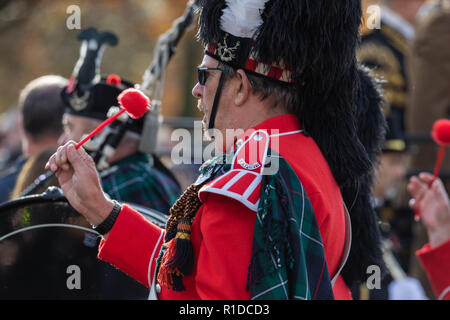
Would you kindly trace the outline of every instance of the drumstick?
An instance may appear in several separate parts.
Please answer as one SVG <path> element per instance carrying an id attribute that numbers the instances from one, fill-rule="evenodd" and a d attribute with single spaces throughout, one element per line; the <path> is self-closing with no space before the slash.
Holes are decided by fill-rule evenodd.
<path id="1" fill-rule="evenodd" d="M 440 146 L 434 170 L 433 179 L 429 184 L 429 187 L 431 187 L 432 183 L 437 179 L 438 175 L 445 153 L 445 146 Z"/>
<path id="2" fill-rule="evenodd" d="M 434 141 L 439 145 L 439 149 L 437 158 L 434 169 L 433 179 L 429 182 L 428 186 L 429 188 L 438 177 L 439 172 L 445 153 L 445 147 L 450 145 L 450 120 L 446 119 L 440 119 L 434 123 L 432 128 L 431 135 Z M 418 209 L 414 209 L 415 213 L 414 219 L 417 221 L 421 220 L 420 219 L 420 213 Z"/>
<path id="3" fill-rule="evenodd" d="M 127 112 L 132 118 L 137 119 L 142 117 L 150 108 L 150 101 L 146 95 L 137 89 L 130 88 L 125 90 L 117 97 L 119 104 L 122 108 L 119 112 L 104 121 L 95 129 L 87 136 L 78 143 L 77 142 L 76 149 L 77 149 L 112 122 L 125 112 Z"/>

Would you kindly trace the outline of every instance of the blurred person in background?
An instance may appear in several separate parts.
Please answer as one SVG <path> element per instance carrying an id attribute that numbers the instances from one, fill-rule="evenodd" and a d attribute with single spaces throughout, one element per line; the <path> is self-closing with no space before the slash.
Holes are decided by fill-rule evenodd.
<path id="1" fill-rule="evenodd" d="M 23 132 L 22 139 L 22 156 L 18 158 L 14 164 L 0 177 L 0 203 L 8 200 L 16 182 L 17 177 L 23 165 L 28 158 L 48 148 L 56 147 L 59 136 L 62 134 L 62 116 L 64 112 L 64 104 L 61 98 L 60 93 L 61 89 L 67 85 L 67 80 L 61 76 L 53 75 L 47 75 L 38 78 L 32 81 L 21 91 L 19 99 L 20 121 Z"/>
<path id="2" fill-rule="evenodd" d="M 162 163 L 157 156 L 140 150 L 141 139 L 146 139 L 142 135 L 145 118 L 133 119 L 124 114 L 83 145 L 95 160 L 95 164 L 99 174 L 102 188 L 108 196 L 119 201 L 152 209 L 166 214 L 181 193 L 178 183 L 171 173 Z M 81 42 L 80 55 L 71 75 L 68 85 L 61 90 L 61 96 L 65 105 L 65 111 L 62 119 L 63 133 L 58 141 L 60 146 L 71 140 L 79 142 L 110 116 L 110 108 L 119 106 L 117 98 L 123 90 L 134 87 L 134 84 L 113 73 L 106 77 L 101 77 L 100 68 L 104 50 L 107 45 L 114 46 L 119 42 L 117 36 L 111 32 L 102 32 L 92 28 L 88 28 L 81 31 L 77 37 Z M 119 290 L 124 280 L 113 273 L 114 267 L 105 264 L 101 282 L 102 292 L 106 295 Z M 42 168 L 46 167 L 44 161 Z"/>
<path id="3" fill-rule="evenodd" d="M 382 87 L 386 103 L 384 108 L 384 112 L 388 126 L 387 139 L 385 147 L 386 155 L 380 156 L 381 168 L 377 175 L 378 190 L 375 195 L 378 200 L 383 199 L 382 204 L 378 209 L 384 228 L 388 228 L 388 234 L 395 235 L 394 250 L 400 266 L 405 272 L 409 272 L 409 267 L 413 237 L 412 227 L 413 223 L 413 215 L 407 204 L 406 185 L 406 170 L 408 166 L 410 148 L 406 149 L 407 138 L 406 115 L 409 109 L 410 97 L 410 90 L 408 63 L 411 52 L 411 43 L 415 36 L 414 25 L 417 13 L 425 1 L 421 0 L 384 0 L 377 2 L 381 4 L 381 21 L 379 29 L 366 30 L 362 35 L 361 44 L 357 55 L 360 62 L 373 70 L 377 77 L 383 81 Z M 380 194 L 380 190 L 391 195 Z M 388 168 L 395 171 L 391 173 Z"/>
<path id="4" fill-rule="evenodd" d="M 450 202 L 444 186 L 440 179 L 434 179 L 433 175 L 424 172 L 416 176 L 412 176 L 408 185 L 408 190 L 413 198 L 410 201 L 410 206 L 420 214 L 421 222 L 425 226 L 429 241 L 423 248 L 416 252 L 416 254 L 427 274 L 437 298 L 440 300 L 445 299 L 450 301 Z"/>
<path id="5" fill-rule="evenodd" d="M 432 172 L 436 158 L 436 146 L 430 136 L 430 131 L 434 122 L 439 119 L 450 117 L 450 0 L 431 0 L 426 2 L 419 12 L 416 24 L 416 36 L 413 43 L 409 67 L 411 88 L 407 117 L 406 116 L 408 130 L 412 136 L 417 137 L 412 143 L 412 148 L 414 152 L 411 156 L 409 168 L 414 175 L 424 171 Z M 422 283 L 430 296 L 435 296 L 420 262 L 415 255 L 411 255 L 410 274 L 415 277 L 421 279 Z M 415 223 L 413 227 L 414 241 L 412 248 L 413 252 L 424 246 L 428 241 L 428 233 L 422 223 Z M 440 177 L 448 190 L 450 186 L 450 163 L 449 158 L 444 158 L 441 169 Z"/>
<path id="6" fill-rule="evenodd" d="M 367 66 L 381 79 L 385 81 L 383 86 L 384 94 L 389 106 L 386 110 L 391 116 L 400 119 L 399 125 L 401 130 L 405 132 L 404 115 L 407 109 L 409 88 L 407 73 L 408 75 L 407 64 L 411 49 L 411 42 L 415 36 L 414 23 L 416 14 L 425 0 L 382 0 L 380 9 L 381 17 L 381 24 L 379 29 L 372 29 L 367 30 L 363 33 L 360 47 L 358 51 L 358 59 Z"/>
<path id="7" fill-rule="evenodd" d="M 141 139 L 145 139 L 142 135 L 145 118 L 137 119 L 129 119 L 122 123 L 124 131 L 117 145 L 106 155 L 103 142 L 101 134 L 87 142 L 84 146 L 89 150 L 106 156 L 105 162 L 97 163 L 103 189 L 110 197 L 117 200 L 144 206 L 166 213 L 181 193 L 178 183 L 171 173 L 155 155 L 141 152 L 139 148 Z M 62 90 L 61 94 L 66 107 L 62 122 L 64 131 L 59 140 L 59 144 L 63 146 L 68 140 L 78 141 L 95 129 L 101 122 L 107 119 L 110 108 L 118 105 L 117 97 L 124 90 L 135 85 L 113 74 L 103 79 L 100 74 L 100 65 L 104 47 L 108 45 L 116 45 L 118 41 L 116 35 L 110 32 L 100 32 L 93 28 L 89 28 L 80 32 L 78 38 L 82 43 L 79 60 L 76 64 L 68 85 Z M 119 124 L 117 119 L 113 124 Z M 106 128 L 101 132 L 110 130 Z M 89 46 L 85 45 L 89 41 Z"/>
<path id="8" fill-rule="evenodd" d="M 430 129 L 436 120 L 450 117 L 450 33 L 450 0 L 433 0 L 427 2 L 419 12 L 416 27 L 416 36 L 413 43 L 410 61 L 411 102 L 407 116 L 407 127 L 412 134 L 428 138 L 428 140 L 423 139 L 421 143 L 417 142 L 415 146 L 416 151 L 411 160 L 411 168 L 416 171 L 432 171 L 435 159 L 435 145 L 429 136 Z M 450 162 L 443 162 L 442 169 L 448 171 L 450 167 Z"/>
<path id="9" fill-rule="evenodd" d="M 23 133 L 21 128 L 20 117 L 21 119 L 20 111 L 17 106 L 13 106 L 12 108 L 0 115 L 0 175 L 3 175 L 4 170 L 8 170 L 15 160 L 22 155 L 22 137 Z"/>
<path id="10" fill-rule="evenodd" d="M 44 173 L 44 167 L 48 159 L 56 150 L 56 148 L 51 148 L 42 151 L 30 157 L 24 164 L 19 174 L 15 185 L 10 197 L 11 200 L 19 197 L 25 189 L 31 185 L 37 177 Z M 53 176 L 33 192 L 37 194 L 45 192 L 46 189 L 51 186 L 59 186 L 57 179 Z"/>
<path id="11" fill-rule="evenodd" d="M 380 223 L 380 228 L 384 250 L 384 257 L 388 272 L 381 282 L 381 287 L 369 290 L 365 283 L 352 288 L 352 294 L 355 299 L 367 300 L 408 299 L 427 299 L 419 283 L 414 279 L 406 278 L 405 270 L 409 261 L 409 251 L 404 251 L 405 245 L 402 243 L 404 234 L 408 232 L 409 228 L 395 213 L 396 209 L 394 205 L 401 183 L 406 178 L 406 166 L 407 152 L 405 139 L 403 130 L 401 128 L 401 120 L 396 113 L 393 115 L 387 114 L 386 139 L 382 148 L 382 152 L 379 156 L 379 164 L 377 168 L 375 177 L 373 205 L 375 207 Z M 394 284 L 400 283 L 401 279 L 407 285 L 408 291 L 401 290 L 401 297 L 398 296 L 399 289 L 396 287 L 392 290 Z"/>

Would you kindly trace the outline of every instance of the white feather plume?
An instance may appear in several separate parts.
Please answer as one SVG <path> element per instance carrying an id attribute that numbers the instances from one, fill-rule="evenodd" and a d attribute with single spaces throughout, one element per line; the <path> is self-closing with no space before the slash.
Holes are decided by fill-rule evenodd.
<path id="1" fill-rule="evenodd" d="M 235 36 L 246 38 L 252 38 L 254 35 L 257 29 L 263 22 L 260 14 L 263 12 L 265 4 L 268 0 L 226 0 L 227 7 L 223 10 L 223 14 L 221 18 L 221 29 Z"/>

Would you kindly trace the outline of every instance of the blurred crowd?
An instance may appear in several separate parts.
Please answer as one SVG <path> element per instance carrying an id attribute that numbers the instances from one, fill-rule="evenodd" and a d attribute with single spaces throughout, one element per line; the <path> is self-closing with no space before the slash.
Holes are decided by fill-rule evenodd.
<path id="1" fill-rule="evenodd" d="M 369 291 L 366 284 L 352 289 L 355 299 L 438 299 L 415 253 L 430 240 L 426 222 L 414 220 L 414 211 L 409 202 L 410 197 L 416 198 L 419 188 L 416 176 L 421 172 L 432 172 L 438 148 L 431 138 L 430 131 L 435 120 L 450 117 L 450 22 L 450 0 L 387 0 L 370 2 L 381 5 L 381 24 L 379 29 L 364 28 L 358 57 L 361 63 L 371 68 L 379 80 L 385 100 L 384 111 L 387 122 L 386 141 L 379 162 L 374 190 L 374 205 L 378 211 L 389 276 L 384 278 L 381 289 Z M 17 198 L 44 172 L 45 163 L 58 146 L 69 139 L 78 140 L 100 123 L 101 118 L 78 112 L 72 102 L 63 100 L 61 92 L 70 88 L 71 80 L 58 75 L 46 75 L 33 80 L 18 93 L 16 106 L 0 116 L 0 203 Z M 110 164 L 102 176 L 105 190 L 115 199 L 125 200 L 166 211 L 179 194 L 194 178 L 193 168 L 172 168 L 170 162 L 162 163 L 158 157 L 141 155 L 138 150 L 139 135 L 131 133 L 125 138 L 127 147 L 135 145 L 134 150 L 116 149 L 116 154 L 123 152 L 121 156 L 109 159 Z M 130 191 L 129 186 L 117 187 L 125 182 L 110 175 L 113 164 L 127 165 L 125 159 L 130 156 L 138 157 L 143 164 L 134 177 L 153 169 L 149 176 L 161 186 L 168 186 L 157 199 L 165 198 L 162 204 L 154 199 L 136 198 L 136 194 Z M 445 157 L 439 181 L 444 183 L 437 190 L 448 204 L 444 187 L 450 191 L 450 159 Z M 51 185 L 57 186 L 56 179 L 50 178 L 32 193 L 42 193 Z M 151 188 L 138 185 L 140 189 Z M 132 193 L 135 198 L 127 199 Z M 104 85 L 115 85 L 111 82 Z"/>
<path id="2" fill-rule="evenodd" d="M 386 141 L 381 155 L 374 188 L 375 205 L 379 214 L 381 231 L 384 239 L 385 255 L 395 259 L 388 259 L 389 276 L 384 279 L 382 290 L 368 291 L 366 286 L 354 289 L 354 295 L 366 299 L 421 299 L 436 298 L 425 273 L 415 253 L 420 248 L 428 241 L 426 225 L 414 220 L 414 213 L 408 202 L 411 195 L 407 189 L 408 180 L 423 171 L 432 172 L 437 156 L 438 147 L 431 137 L 430 133 L 435 120 L 450 117 L 450 49 L 448 45 L 450 25 L 449 2 L 436 0 L 429 1 L 415 0 L 391 0 L 387 1 L 367 1 L 369 5 L 381 5 L 381 23 L 378 28 L 364 28 L 358 55 L 360 62 L 371 68 L 380 80 L 385 100 L 384 112 L 387 122 Z M 449 176 L 450 162 L 447 157 L 439 176 L 449 189 L 450 183 Z"/>

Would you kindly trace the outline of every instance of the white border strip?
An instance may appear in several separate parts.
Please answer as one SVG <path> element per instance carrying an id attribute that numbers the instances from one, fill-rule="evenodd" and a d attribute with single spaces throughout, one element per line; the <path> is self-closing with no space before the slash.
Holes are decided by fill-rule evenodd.
<path id="1" fill-rule="evenodd" d="M 244 198 L 247 199 L 249 198 L 258 186 L 261 183 L 262 179 L 261 175 L 256 175 L 256 176 L 253 181 L 248 187 L 248 188 L 243 195 Z"/>
<path id="2" fill-rule="evenodd" d="M 257 134 L 261 134 L 265 135 L 266 139 L 265 149 L 261 163 L 261 167 L 258 173 L 261 174 L 264 167 L 264 164 L 266 160 L 267 154 L 268 149 L 270 141 L 270 137 L 266 130 L 262 130 L 261 129 L 252 133 L 248 139 L 243 142 L 241 146 L 237 149 L 234 156 L 232 160 L 232 164 L 231 169 L 233 170 L 240 169 L 236 167 L 238 163 L 237 163 L 236 159 L 239 154 L 239 153 L 244 146 Z M 252 172 L 254 171 L 247 170 L 246 171 Z"/>
<path id="3" fill-rule="evenodd" d="M 438 300 L 443 300 L 446 295 L 450 292 L 450 286 L 447 287 L 447 288 L 443 290 L 443 292 L 439 295 Z"/>
<path id="4" fill-rule="evenodd" d="M 243 171 L 240 171 L 225 184 L 222 188 L 222 189 L 227 190 L 232 186 L 240 179 L 245 175 L 246 175 L 247 172 Z M 232 172 L 233 170 L 229 171 Z"/>
<path id="5" fill-rule="evenodd" d="M 157 268 L 155 268 L 155 270 L 152 283 L 150 283 L 150 275 L 152 263 L 154 261 L 154 257 L 156 252 L 156 250 L 159 246 L 164 234 L 164 230 L 162 229 L 161 228 L 161 232 L 156 244 L 154 248 L 149 262 L 148 271 L 148 282 L 150 290 L 148 298 L 148 300 L 158 300 L 156 289 L 156 274 Z"/>
<path id="6" fill-rule="evenodd" d="M 152 263 L 153 262 L 156 251 L 156 250 L 158 247 L 164 234 L 164 230 L 161 230 L 160 236 L 159 237 L 153 250 L 151 257 L 149 261 L 148 270 L 148 283 L 150 288 L 152 285 L 152 283 L 150 283 L 150 275 Z"/>
<path id="7" fill-rule="evenodd" d="M 241 195 L 225 190 L 217 188 L 207 188 L 209 189 L 203 191 L 223 195 L 230 198 L 234 199 L 240 202 L 248 208 L 253 211 L 257 212 L 259 202 L 259 198 L 258 201 L 254 204 L 249 201 Z"/>
<path id="8" fill-rule="evenodd" d="M 270 137 L 276 137 L 288 135 L 294 134 L 301 133 L 304 131 L 302 130 L 298 130 L 294 131 L 287 132 L 276 134 L 271 134 Z"/>

